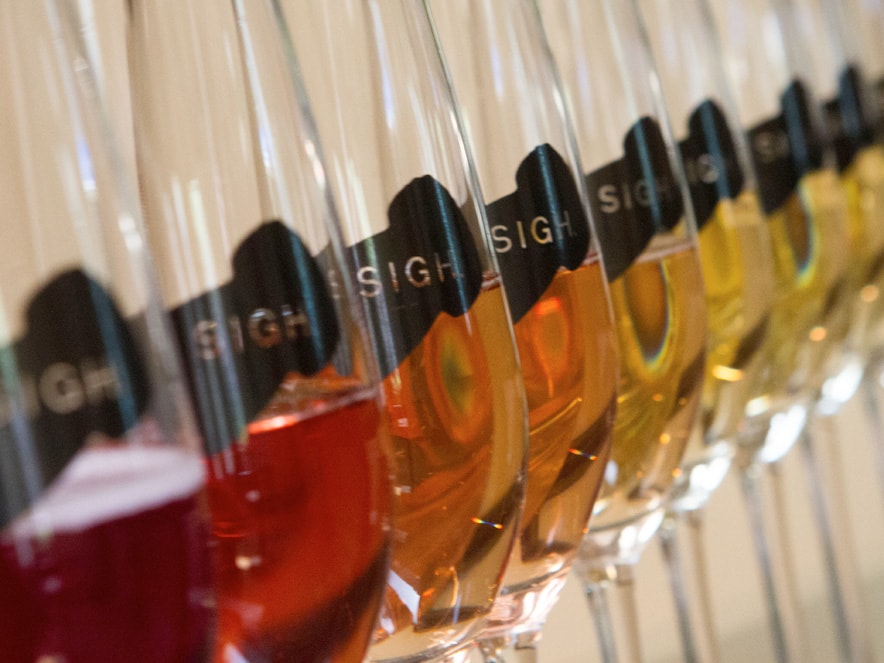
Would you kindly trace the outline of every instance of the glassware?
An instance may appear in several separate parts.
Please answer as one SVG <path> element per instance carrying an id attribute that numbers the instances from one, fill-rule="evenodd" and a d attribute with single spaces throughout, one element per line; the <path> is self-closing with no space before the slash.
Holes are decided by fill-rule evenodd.
<path id="1" fill-rule="evenodd" d="M 444 0 L 428 3 L 445 56 L 487 207 L 488 222 L 512 316 L 527 395 L 530 430 L 527 497 L 518 538 L 503 579 L 503 587 L 478 641 L 486 660 L 530 660 L 546 617 L 556 600 L 584 534 L 603 476 L 613 425 L 618 375 L 617 347 L 604 271 L 589 218 L 584 177 L 569 121 L 565 114 L 551 55 L 532 0 Z"/>
<path id="2" fill-rule="evenodd" d="M 780 6 L 786 41 L 796 61 L 805 62 L 808 81 L 822 101 L 827 131 L 833 146 L 839 175 L 846 193 L 848 212 L 848 247 L 851 265 L 847 275 L 852 312 L 849 332 L 840 365 L 828 368 L 816 407 L 818 417 L 832 416 L 853 396 L 863 373 L 864 364 L 872 346 L 880 342 L 869 333 L 882 318 L 882 303 L 877 293 L 884 284 L 884 150 L 875 143 L 874 112 L 859 57 L 857 40 L 847 33 L 850 21 L 841 3 L 824 0 L 789 0 Z"/>
<path id="3" fill-rule="evenodd" d="M 795 54 L 796 43 L 784 37 L 780 3 L 763 0 L 740 2 L 710 0 L 722 44 L 728 76 L 736 95 L 742 123 L 748 132 L 764 210 L 768 217 L 775 257 L 777 299 L 771 319 L 774 352 L 770 361 L 769 394 L 748 404 L 748 427 L 741 439 L 741 477 L 765 588 L 770 622 L 778 661 L 800 661 L 806 658 L 788 528 L 789 520 L 777 464 L 799 439 L 829 369 L 850 356 L 841 352 L 849 327 L 851 307 L 847 269 L 849 259 L 847 201 L 834 166 L 833 155 L 822 131 L 822 120 L 804 60 Z M 770 470 L 772 502 L 764 504 L 764 470 Z M 812 496 L 819 498 L 818 486 L 811 483 Z"/>
<path id="4" fill-rule="evenodd" d="M 815 405 L 812 434 L 806 433 L 803 449 L 810 473 L 823 550 L 829 569 L 830 592 L 842 658 L 847 661 L 868 661 L 872 658 L 860 588 L 852 534 L 849 527 L 839 438 L 834 417 L 859 388 L 871 351 L 882 342 L 874 333 L 882 322 L 882 303 L 879 293 L 884 283 L 884 149 L 875 143 L 874 116 L 859 57 L 858 43 L 841 2 L 806 0 L 784 3 L 781 10 L 788 45 L 793 49 L 795 59 L 809 63 L 808 76 L 823 99 L 823 110 L 848 204 L 850 269 L 847 273 L 847 300 L 852 309 L 851 324 L 840 354 L 827 369 Z"/>
<path id="5" fill-rule="evenodd" d="M 884 146 L 884 42 L 879 38 L 884 26 L 884 3 L 879 0 L 847 0 L 840 8 L 845 12 L 845 32 L 855 43 L 856 57 L 867 85 L 866 90 L 870 103 L 869 111 L 875 124 L 875 138 L 878 146 Z M 872 346 L 862 387 L 862 398 L 867 418 L 871 424 L 878 473 L 884 478 L 884 420 L 879 398 L 884 379 L 884 349 L 879 344 Z M 874 322 L 869 332 L 869 339 L 882 339 L 882 328 Z M 879 289 L 866 291 L 869 298 L 879 298 L 884 297 Z"/>
<path id="6" fill-rule="evenodd" d="M 484 215 L 484 206 L 457 122 L 454 103 L 422 0 L 286 0 L 282 3 L 300 60 L 329 168 L 328 175 L 343 218 L 345 241 L 355 262 L 355 274 L 381 372 L 396 462 L 396 512 L 392 565 L 384 604 L 370 660 L 422 660 L 467 656 L 458 650 L 474 637 L 491 608 L 516 537 L 523 501 L 528 432 L 524 390 L 506 302 Z"/>
<path id="7" fill-rule="evenodd" d="M 595 220 L 611 288 L 620 352 L 620 385 L 611 456 L 599 500 L 575 565 L 594 612 L 604 661 L 616 660 L 618 649 L 625 660 L 642 660 L 632 588 L 634 564 L 662 521 L 667 496 L 680 472 L 680 462 L 700 404 L 705 364 L 706 322 L 705 298 L 693 216 L 684 174 L 676 153 L 647 44 L 634 4 L 604 0 L 545 0 L 539 3 L 574 121 Z M 620 639 L 612 630 L 605 605 L 607 586 L 615 587 L 623 600 L 626 631 Z"/>
<path id="8" fill-rule="evenodd" d="M 767 394 L 766 374 L 773 336 L 768 331 L 774 297 L 774 267 L 768 228 L 761 209 L 747 142 L 725 76 L 710 14 L 702 0 L 639 0 L 638 4 L 655 57 L 661 88 L 684 162 L 697 221 L 709 321 L 709 339 L 702 411 L 668 503 L 668 521 L 661 529 L 661 542 L 671 581 L 686 661 L 718 661 L 718 651 L 702 534 L 704 506 L 725 477 L 735 452 L 736 439 L 744 425 L 746 404 Z M 681 537 L 686 537 L 687 546 L 678 545 Z"/>
<path id="9" fill-rule="evenodd" d="M 385 421 L 381 415 L 375 372 L 365 353 L 363 324 L 353 294 L 312 127 L 279 17 L 270 3 L 262 1 L 134 0 L 129 3 L 129 56 L 141 197 L 163 291 L 187 366 L 206 446 L 215 553 L 217 558 L 218 631 L 213 660 L 234 663 L 276 660 L 361 661 L 370 642 L 384 590 L 389 558 L 391 493 Z"/>
<path id="10" fill-rule="evenodd" d="M 141 224 L 101 116 L 76 20 L 67 3 L 9 1 L 0 2 L 0 79 L 4 87 L 0 99 L 0 188 L 6 216 L 0 248 L 0 600 L 0 630 L 4 660 L 84 662 L 122 660 L 153 662 L 206 660 L 213 622 L 210 555 L 202 489 L 206 480 L 192 414 L 141 234 Z"/>

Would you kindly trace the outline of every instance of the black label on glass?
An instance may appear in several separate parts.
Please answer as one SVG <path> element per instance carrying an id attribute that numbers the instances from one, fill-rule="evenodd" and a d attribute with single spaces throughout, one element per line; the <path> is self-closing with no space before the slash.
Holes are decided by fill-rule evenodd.
<path id="1" fill-rule="evenodd" d="M 862 80 L 857 67 L 847 66 L 841 74 L 838 81 L 838 93 L 836 97 L 823 104 L 823 112 L 830 138 L 833 144 L 839 171 L 843 172 L 852 162 L 858 152 L 873 142 L 874 130 L 862 104 Z"/>
<path id="2" fill-rule="evenodd" d="M 358 292 L 363 302 L 382 375 L 387 377 L 418 346 L 442 311 L 452 316 L 460 316 L 468 310 L 480 292 L 483 277 L 479 254 L 463 213 L 447 190 L 433 177 L 427 175 L 413 180 L 396 195 L 388 210 L 389 225 L 387 229 L 352 246 L 357 272 Z"/>
<path id="3" fill-rule="evenodd" d="M 295 233 L 277 219 L 264 223 L 240 244 L 232 259 L 234 275 L 229 283 L 197 297 L 174 309 L 171 314 L 187 359 L 188 379 L 197 404 L 206 445 L 212 454 L 228 446 L 242 434 L 243 427 L 265 408 L 288 374 L 292 372 L 308 376 L 316 373 L 329 363 L 338 345 L 341 333 L 333 300 L 319 265 Z"/>
<path id="4" fill-rule="evenodd" d="M 812 120 L 809 97 L 801 81 L 794 81 L 781 96 L 781 114 L 754 127 L 748 132 L 752 157 L 758 176 L 758 188 L 763 210 L 769 214 L 782 207 L 797 186 L 801 177 L 821 167 L 823 160 L 823 142 Z"/>
<path id="5" fill-rule="evenodd" d="M 877 120 L 877 125 L 876 129 L 877 135 L 877 139 L 879 143 L 884 143 L 884 78 L 878 80 L 874 87 L 875 105 L 875 109 Z"/>
<path id="6" fill-rule="evenodd" d="M 31 300 L 26 312 L 27 331 L 19 341 L 0 350 L 0 518 L 1 527 L 28 507 L 35 497 L 33 488 L 48 486 L 95 433 L 116 440 L 137 423 L 149 399 L 149 388 L 142 357 L 127 324 L 109 293 L 81 270 L 70 270 L 58 275 Z"/>
<path id="7" fill-rule="evenodd" d="M 612 281 L 621 275 L 642 252 L 657 232 L 674 228 L 682 217 L 684 209 L 680 191 L 659 125 L 655 120 L 645 116 L 630 129 L 625 138 L 623 158 L 600 168 L 586 176 L 592 211 L 604 256 L 608 279 Z"/>
<path id="8" fill-rule="evenodd" d="M 576 182 L 566 162 L 549 144 L 534 149 L 517 170 L 515 192 L 488 205 L 487 211 L 492 241 L 504 281 L 513 322 L 518 322 L 545 292 L 560 268 L 577 269 L 585 259 L 589 248 L 590 236 L 589 224 L 583 209 Z"/>
<path id="9" fill-rule="evenodd" d="M 679 144 L 682 155 L 687 179 L 696 216 L 698 229 L 702 228 L 711 218 L 720 200 L 737 198 L 744 187 L 745 177 L 739 162 L 730 129 L 722 111 L 714 101 L 706 100 L 690 116 L 688 124 L 688 137 Z"/>

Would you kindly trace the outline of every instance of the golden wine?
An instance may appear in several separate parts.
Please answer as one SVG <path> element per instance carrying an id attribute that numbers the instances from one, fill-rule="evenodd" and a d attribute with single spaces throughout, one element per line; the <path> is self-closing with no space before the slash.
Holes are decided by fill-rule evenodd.
<path id="1" fill-rule="evenodd" d="M 806 389 L 820 373 L 827 350 L 835 345 L 845 334 L 844 311 L 838 304 L 846 299 L 847 233 L 847 209 L 843 190 L 836 174 L 829 169 L 811 172 L 802 178 L 797 189 L 782 207 L 769 216 L 768 223 L 774 255 L 775 301 L 769 321 L 770 355 L 763 394 L 747 404 L 747 413 L 751 416 L 763 416 L 791 404 L 796 393 Z"/>
<path id="2" fill-rule="evenodd" d="M 856 306 L 854 330 L 859 349 L 866 353 L 880 345 L 880 333 L 884 317 L 884 147 L 875 144 L 860 151 L 841 177 L 846 192 L 850 223 L 849 227 L 851 266 L 849 276 Z"/>
<path id="3" fill-rule="evenodd" d="M 706 315 L 701 269 L 696 246 L 681 239 L 657 235 L 649 247 L 623 275 L 610 284 L 620 351 L 620 382 L 611 455 L 591 525 L 591 531 L 614 527 L 645 514 L 658 507 L 678 474 L 680 462 L 700 403 L 705 361 Z"/>
<path id="4" fill-rule="evenodd" d="M 500 344 L 511 342 L 510 328 L 498 279 L 487 279 L 473 306 L 461 317 L 440 313 L 421 342 L 383 382 L 395 459 L 395 491 L 392 566 L 371 659 L 389 659 L 459 642 L 490 608 L 500 583 L 501 569 L 511 549 L 523 501 L 522 473 L 527 432 L 523 415 L 523 389 L 514 352 L 499 352 Z"/>
<path id="5" fill-rule="evenodd" d="M 768 231 L 755 192 L 745 191 L 735 199 L 725 199 L 719 202 L 712 217 L 699 233 L 700 255 L 705 285 L 709 334 L 701 420 L 703 433 L 698 439 L 702 448 L 688 450 L 684 464 L 690 466 L 699 456 L 706 444 L 733 436 L 743 419 L 746 404 L 763 391 L 763 377 L 769 345 L 768 322 L 774 298 L 773 260 L 768 239 Z"/>
<path id="6" fill-rule="evenodd" d="M 770 350 L 769 318 L 774 298 L 773 260 L 765 220 L 755 192 L 748 189 L 734 199 L 727 198 L 718 202 L 711 217 L 699 232 L 700 257 L 705 285 L 708 326 L 707 354 L 700 416 L 690 436 L 670 502 L 670 509 L 693 509 L 703 504 L 724 478 L 733 457 L 733 443 L 744 422 L 746 404 L 765 393 L 765 376 Z M 703 467 L 703 472 L 694 472 L 696 467 Z"/>
<path id="7" fill-rule="evenodd" d="M 526 503 L 518 538 L 504 577 L 505 592 L 517 591 L 564 569 L 581 542 L 602 478 L 609 450 L 615 409 L 618 368 L 615 331 L 610 317 L 602 265 L 596 255 L 574 271 L 561 269 L 543 295 L 514 327 L 516 341 L 520 354 L 528 404 L 530 428 L 529 463 Z"/>

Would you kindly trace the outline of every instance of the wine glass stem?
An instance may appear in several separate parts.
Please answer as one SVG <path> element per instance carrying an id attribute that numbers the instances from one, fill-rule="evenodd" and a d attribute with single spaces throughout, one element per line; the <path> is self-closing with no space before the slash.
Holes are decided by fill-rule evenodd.
<path id="1" fill-rule="evenodd" d="M 598 641 L 603 663 L 642 663 L 643 659 L 639 626 L 638 612 L 635 594 L 634 564 L 614 564 L 605 569 L 604 574 L 595 579 L 584 578 L 584 588 L 596 627 Z M 611 601 L 615 605 L 618 618 L 618 624 L 612 620 Z"/>
<path id="2" fill-rule="evenodd" d="M 871 434 L 880 486 L 884 488 L 884 420 L 879 405 L 879 392 L 881 388 L 879 380 L 884 368 L 876 364 L 874 368 L 869 370 L 861 386 L 863 405 Z"/>
<path id="3" fill-rule="evenodd" d="M 762 578 L 776 660 L 779 663 L 801 663 L 806 660 L 804 655 L 799 603 L 788 579 L 789 569 L 794 567 L 789 556 L 787 521 L 782 500 L 776 498 L 780 476 L 775 472 L 770 473 L 774 491 L 772 503 L 766 504 L 762 483 L 765 466 L 753 462 L 741 471 L 741 484 L 749 518 L 751 531 Z M 773 522 L 769 523 L 765 518 L 766 513 L 772 516 Z"/>
<path id="4" fill-rule="evenodd" d="M 484 663 L 537 663 L 537 647 L 541 638 L 541 633 L 539 629 L 480 640 L 479 649 L 482 655 Z"/>
<path id="5" fill-rule="evenodd" d="M 846 500 L 839 440 L 832 417 L 824 416 L 815 419 L 816 436 L 805 433 L 802 446 L 811 494 L 811 503 L 817 523 L 828 578 L 830 598 L 837 628 L 838 642 L 841 659 L 847 663 L 863 663 L 872 660 L 865 628 L 865 618 L 855 560 L 849 510 Z"/>
<path id="6" fill-rule="evenodd" d="M 684 512 L 669 512 L 660 531 L 660 540 L 674 599 L 685 663 L 717 663 L 720 657 L 714 619 L 703 535 L 704 510 L 699 508 Z M 680 545 L 683 532 L 688 546 Z"/>

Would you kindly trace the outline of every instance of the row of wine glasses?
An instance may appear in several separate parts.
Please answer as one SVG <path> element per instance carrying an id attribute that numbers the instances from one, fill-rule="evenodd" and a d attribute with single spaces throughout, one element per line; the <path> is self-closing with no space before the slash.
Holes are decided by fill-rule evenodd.
<path id="1" fill-rule="evenodd" d="M 195 3 L 132 3 L 116 6 L 126 36 L 134 85 L 128 105 L 113 95 L 111 82 L 129 79 L 111 66 L 101 80 L 105 97 L 140 112 L 129 118 L 138 149 L 112 150 L 86 58 L 94 41 L 75 2 L 3 2 L 3 190 L 10 216 L 4 224 L 3 299 L 2 557 L 4 658 L 11 661 L 167 661 L 360 658 L 371 637 L 386 578 L 390 539 L 391 488 L 380 404 L 335 230 L 302 97 L 289 79 L 287 53 L 280 38 L 242 44 L 252 67 L 228 68 L 230 51 L 247 33 L 236 21 L 273 36 L 279 28 L 269 7 L 255 2 L 226 13 L 197 15 Z M 285 122 L 271 123 L 261 92 L 274 95 L 273 112 L 286 112 Z M 104 3 L 92 13 L 104 26 L 113 4 Z M 139 206 L 130 175 L 137 165 Z"/>
<path id="2" fill-rule="evenodd" d="M 787 387 L 781 407 L 774 407 L 760 446 L 752 443 L 755 433 L 740 437 L 740 465 L 768 593 L 768 607 L 779 660 L 806 660 L 801 630 L 787 529 L 789 515 L 784 505 L 778 460 L 803 436 L 802 452 L 810 470 L 809 486 L 829 567 L 834 610 L 832 618 L 838 630 L 842 660 L 869 660 L 851 562 L 845 511 L 837 474 L 837 449 L 830 440 L 825 461 L 817 458 L 821 450 L 810 438 L 810 423 L 816 432 L 832 431 L 831 417 L 853 396 L 868 362 L 878 316 L 878 288 L 881 234 L 882 166 L 879 147 L 874 144 L 873 112 L 863 108 L 869 99 L 860 62 L 850 55 L 848 43 L 835 32 L 860 3 L 788 2 L 712 3 L 707 24 L 718 28 L 728 75 L 749 135 L 764 205 L 772 220 L 781 217 L 792 238 L 807 238 L 805 287 L 817 279 L 817 291 L 807 290 L 800 310 L 788 313 L 790 318 L 812 312 L 814 304 L 823 306 L 792 339 L 806 339 L 803 364 L 775 362 L 774 368 L 793 365 L 798 371 L 789 380 L 770 383 Z M 811 156 L 790 172 L 774 158 L 772 131 L 784 129 L 790 140 L 799 139 L 790 152 Z M 777 185 L 783 193 L 784 176 L 798 183 L 799 198 L 776 213 Z M 772 472 L 774 500 L 766 506 L 761 500 L 761 469 L 766 465 Z M 788 256 L 777 251 L 777 282 L 781 281 Z M 785 302 L 780 300 L 770 319 L 774 329 Z M 696 660 L 718 660 L 707 644 L 707 652 Z M 803 213 L 809 232 L 796 234 Z M 749 408 L 758 412 L 767 402 L 751 401 Z M 773 527 L 765 523 L 765 511 L 774 514 Z M 788 339 L 780 334 L 776 343 L 787 349 Z M 782 107 L 782 121 L 769 121 Z M 708 625 L 692 631 L 710 632 Z"/>
<path id="3" fill-rule="evenodd" d="M 751 508 L 760 509 L 760 471 L 786 454 L 812 414 L 827 416 L 855 392 L 876 345 L 880 204 L 881 163 L 869 114 L 849 115 L 866 98 L 860 72 L 838 41 L 814 64 L 797 30 L 825 7 L 814 2 L 617 0 L 45 0 L 28 5 L 2 0 L 6 117 L 2 182 L 15 214 L 3 246 L 3 424 L 0 566 L 13 660 L 415 661 L 534 660 L 542 627 L 573 565 L 591 602 L 604 661 L 643 659 L 632 593 L 635 563 L 662 525 L 688 660 L 715 660 L 714 634 L 708 623 L 693 626 L 676 544 L 681 521 L 698 537 L 702 508 L 736 457 Z M 771 568 L 764 567 L 780 660 L 800 660 L 800 639 Z M 861 649 L 861 615 L 847 615 L 844 651 Z M 846 69 L 826 128 L 817 101 Z M 829 526 L 838 491 L 819 490 L 822 523 Z M 771 30 L 778 31 L 764 52 L 750 41 L 752 29 Z M 758 546 L 765 560 L 773 543 L 758 520 Z M 609 597 L 625 610 L 626 620 L 611 619 Z M 848 26 L 847 12 L 824 24 Z"/>

